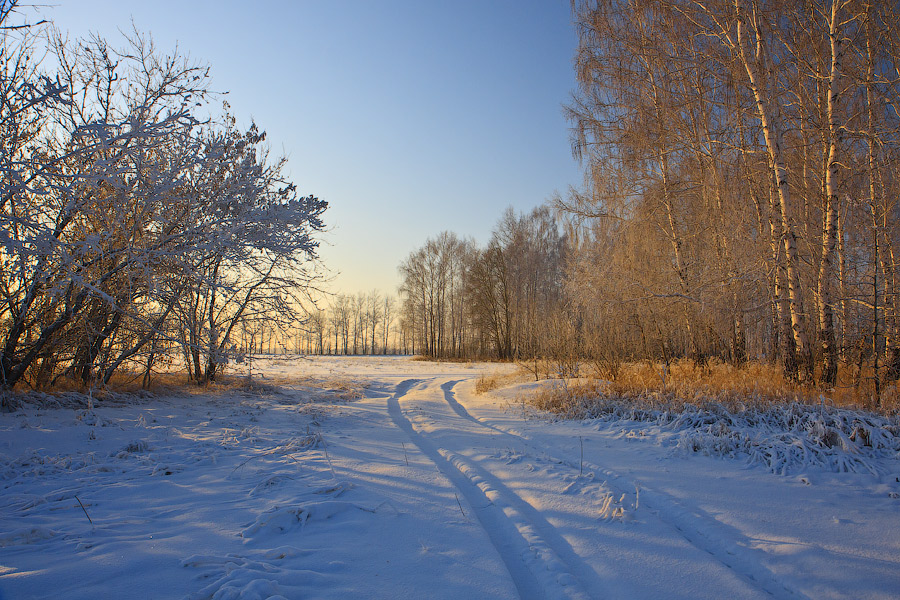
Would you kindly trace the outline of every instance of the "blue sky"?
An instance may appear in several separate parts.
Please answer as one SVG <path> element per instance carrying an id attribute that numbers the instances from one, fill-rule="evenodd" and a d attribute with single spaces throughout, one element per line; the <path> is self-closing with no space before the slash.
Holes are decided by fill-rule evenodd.
<path id="1" fill-rule="evenodd" d="M 581 170 L 571 155 L 568 127 L 561 110 L 575 84 L 572 63 L 575 40 L 568 0 L 273 1 L 62 0 L 41 13 L 76 38 L 93 31 L 115 41 L 132 20 L 140 30 L 150 32 L 161 51 L 174 49 L 210 65 L 214 89 L 228 91 L 227 99 L 239 121 L 246 125 L 252 117 L 267 134 L 273 153 L 289 156 L 290 174 L 302 194 L 315 194 L 331 203 L 325 217 L 331 229 L 320 252 L 327 266 L 338 274 L 331 286 L 334 291 L 394 291 L 399 281 L 396 265 L 427 238 L 447 229 L 484 243 L 507 205 L 524 212 L 581 181 Z"/>

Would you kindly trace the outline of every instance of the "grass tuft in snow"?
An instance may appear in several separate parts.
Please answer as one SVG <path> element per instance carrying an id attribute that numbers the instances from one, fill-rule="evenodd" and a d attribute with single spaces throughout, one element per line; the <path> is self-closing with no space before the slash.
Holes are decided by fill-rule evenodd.
<path id="1" fill-rule="evenodd" d="M 878 414 L 863 410 L 835 406 L 822 399 L 816 404 L 793 401 L 781 403 L 751 395 L 741 400 L 734 395 L 683 400 L 672 393 L 651 392 L 629 397 L 610 394 L 606 385 L 581 383 L 577 385 L 556 382 L 538 393 L 531 400 L 535 406 L 564 418 L 653 424 L 662 431 L 677 434 L 676 448 L 681 451 L 712 456 L 745 459 L 749 464 L 761 465 L 773 473 L 785 475 L 812 467 L 835 472 L 884 474 L 879 458 L 900 458 L 900 416 Z"/>
<path id="2" fill-rule="evenodd" d="M 512 372 L 501 371 L 490 374 L 481 374 L 476 381 L 475 386 L 475 393 L 481 395 L 491 391 L 500 388 L 529 380 L 528 374 L 524 370 L 520 369 Z"/>
<path id="3" fill-rule="evenodd" d="M 595 366 L 592 373 L 582 372 L 581 377 L 591 376 L 577 381 L 595 386 L 601 381 L 606 395 L 631 398 L 655 395 L 694 402 L 712 398 L 720 402 L 746 402 L 749 398 L 755 403 L 784 404 L 795 402 L 816 404 L 823 394 L 834 404 L 840 406 L 857 406 L 886 413 L 900 412 L 900 391 L 896 381 L 882 381 L 880 402 L 876 402 L 873 396 L 874 372 L 842 364 L 838 371 L 838 382 L 833 388 L 825 390 L 800 384 L 785 378 L 778 365 L 753 361 L 737 366 L 713 359 L 700 363 L 686 359 L 678 359 L 667 364 L 648 361 L 618 364 L 615 369 L 600 369 Z M 558 401 L 567 402 L 565 397 L 557 397 Z"/>

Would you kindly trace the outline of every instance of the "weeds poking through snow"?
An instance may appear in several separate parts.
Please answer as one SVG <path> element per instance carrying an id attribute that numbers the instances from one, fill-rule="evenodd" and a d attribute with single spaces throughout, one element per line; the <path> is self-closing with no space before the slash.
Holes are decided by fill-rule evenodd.
<path id="1" fill-rule="evenodd" d="M 583 436 L 579 436 L 580 446 L 580 475 L 583 475 L 584 453 L 584 445 Z"/>
<path id="2" fill-rule="evenodd" d="M 602 385 L 563 388 L 555 386 L 532 399 L 536 406 L 565 418 L 648 423 L 678 435 L 676 448 L 682 451 L 724 457 L 746 459 L 748 463 L 761 465 L 774 474 L 785 475 L 811 467 L 837 472 L 882 474 L 883 469 L 875 459 L 881 457 L 900 458 L 900 416 L 876 414 L 861 410 L 837 407 L 821 401 L 816 405 L 797 402 L 776 403 L 749 396 L 741 400 L 731 396 L 721 398 L 699 397 L 687 402 L 673 395 L 652 392 L 628 398 L 610 395 Z"/>
<path id="3" fill-rule="evenodd" d="M 333 479 L 337 480 L 336 473 L 329 455 L 327 447 L 325 443 L 324 437 L 320 433 L 316 435 L 318 435 L 323 447 L 324 453 L 330 469 L 332 474 Z"/>
<path id="4" fill-rule="evenodd" d="M 110 453 L 117 458 L 126 458 L 128 455 L 138 453 L 144 453 L 150 450 L 149 445 L 145 440 L 137 440 L 129 443 L 118 452 Z"/>
<path id="5" fill-rule="evenodd" d="M 74 497 L 78 502 L 88 520 L 92 527 L 93 527 L 93 522 L 87 511 L 85 507 L 76 494 Z"/>
<path id="6" fill-rule="evenodd" d="M 293 454 L 300 451 L 318 447 L 320 442 L 324 448 L 324 440 L 320 432 L 308 434 L 299 438 L 291 438 L 283 444 L 274 447 L 266 451 L 248 458 L 236 466 L 232 470 L 232 474 L 250 462 L 258 458 L 275 454 L 286 456 L 299 463 L 293 456 Z"/>
<path id="7" fill-rule="evenodd" d="M 625 515 L 625 508 L 624 506 L 625 494 L 622 494 L 618 501 L 614 501 L 614 497 L 612 494 L 608 494 L 601 503 L 599 510 L 600 518 L 604 520 L 623 520 Z"/>
<path id="8" fill-rule="evenodd" d="M 622 493 L 617 497 L 611 492 L 607 491 L 600 502 L 598 509 L 600 519 L 606 521 L 616 521 L 620 522 L 631 521 L 639 507 L 640 495 L 640 488 L 638 484 L 635 484 L 635 495 L 633 504 L 628 505 L 626 502 L 627 495 Z"/>
<path id="9" fill-rule="evenodd" d="M 475 393 L 479 395 L 484 394 L 500 387 L 531 380 L 526 371 L 521 368 L 513 372 L 505 372 L 501 371 L 490 374 L 481 374 L 476 381 L 475 386 Z"/>

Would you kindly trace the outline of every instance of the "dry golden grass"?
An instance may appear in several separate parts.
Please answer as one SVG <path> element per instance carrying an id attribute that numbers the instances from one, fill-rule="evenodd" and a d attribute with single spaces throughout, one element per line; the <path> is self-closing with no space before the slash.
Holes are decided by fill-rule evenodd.
<path id="1" fill-rule="evenodd" d="M 172 389 L 180 389 L 186 386 L 196 388 L 196 384 L 192 386 L 183 373 L 154 373 L 148 390 L 144 390 L 142 386 L 143 374 L 132 373 L 125 371 L 118 371 L 112 378 L 108 385 L 104 388 L 83 384 L 79 381 L 66 377 L 59 377 L 53 386 L 44 386 L 41 390 L 51 393 L 64 393 L 68 392 L 85 393 L 91 393 L 100 396 L 107 390 L 129 394 L 136 394 L 148 391 L 155 394 Z"/>
<path id="2" fill-rule="evenodd" d="M 223 395 L 235 392 L 241 392 L 253 394 L 271 394 L 280 392 L 280 388 L 285 382 L 255 377 L 249 380 L 245 375 L 235 374 L 219 374 L 216 379 L 204 386 L 191 382 L 183 372 L 166 373 L 154 374 L 148 391 L 156 395 L 183 395 L 192 396 L 215 395 Z M 120 381 L 115 378 L 110 383 L 110 389 L 123 392 L 138 392 L 141 388 L 141 377 L 128 379 L 126 373 Z"/>
<path id="3" fill-rule="evenodd" d="M 107 386 L 90 386 L 69 378 L 60 378 L 52 388 L 46 388 L 42 391 L 55 395 L 70 393 L 89 395 L 102 402 L 105 399 L 119 399 L 123 395 L 138 397 L 157 396 L 184 396 L 188 397 L 225 395 L 235 392 L 241 392 L 253 395 L 273 394 L 280 393 L 280 386 L 287 382 L 256 378 L 249 381 L 245 375 L 233 374 L 219 374 L 215 380 L 204 386 L 199 385 L 189 380 L 184 372 L 180 371 L 153 373 L 148 389 L 143 387 L 143 374 L 129 372 L 123 370 L 116 373 Z"/>
<path id="4" fill-rule="evenodd" d="M 465 363 L 465 364 L 477 362 L 482 362 L 482 359 L 469 357 L 433 357 L 422 355 L 416 355 L 411 358 L 412 361 L 419 362 L 435 362 L 458 363 Z M 489 361 L 489 359 L 484 359 L 485 361 Z"/>
<path id="5" fill-rule="evenodd" d="M 685 404 L 701 404 L 713 402 L 734 408 L 751 405 L 757 407 L 795 402 L 817 404 L 824 401 L 837 406 L 854 407 L 886 413 L 900 412 L 900 399 L 896 382 L 882 388 L 880 407 L 875 400 L 872 373 L 845 366 L 839 370 L 838 382 L 834 389 L 825 390 L 810 386 L 802 386 L 785 378 L 777 365 L 752 361 L 740 367 L 711 360 L 705 365 L 698 365 L 688 359 L 672 362 L 668 369 L 662 364 L 646 362 L 622 364 L 613 380 L 583 379 L 549 387 L 535 395 L 531 402 L 538 408 L 561 414 L 571 412 L 574 405 L 583 402 L 588 398 L 609 397 L 639 401 L 643 408 L 676 408 Z"/>
<path id="6" fill-rule="evenodd" d="M 85 385 L 70 377 L 58 377 L 53 386 L 45 385 L 39 391 L 48 393 L 52 396 L 69 395 L 75 402 L 79 397 L 91 398 L 98 402 L 115 403 L 156 396 L 175 396 L 189 398 L 203 396 L 226 396 L 234 394 L 256 396 L 286 394 L 289 388 L 299 386 L 307 388 L 304 395 L 319 401 L 332 402 L 341 402 L 357 400 L 365 397 L 368 386 L 367 381 L 323 375 L 311 376 L 300 372 L 264 373 L 254 371 L 252 378 L 238 370 L 228 369 L 218 374 L 215 380 L 201 386 L 188 379 L 186 372 L 178 363 L 153 371 L 148 389 L 143 387 L 144 379 L 143 371 L 130 371 L 124 368 L 116 372 L 107 386 Z M 16 393 L 26 395 L 36 391 L 27 389 L 27 384 Z"/>
<path id="7" fill-rule="evenodd" d="M 279 375 L 267 375 L 263 378 L 255 378 L 253 382 L 261 382 L 260 384 L 274 387 L 291 386 L 301 386 L 316 389 L 318 397 L 345 401 L 358 400 L 364 397 L 368 386 L 368 382 L 346 378 L 342 378 L 325 376 L 305 375 L 300 374 L 296 375 L 281 374 Z"/>
<path id="8" fill-rule="evenodd" d="M 314 386 L 320 389 L 328 395 L 344 401 L 358 400 L 364 398 L 367 386 L 363 382 L 347 379 L 327 379 L 312 382 Z"/>
<path id="9" fill-rule="evenodd" d="M 491 391 L 498 388 L 531 380 L 532 378 L 528 372 L 521 368 L 511 372 L 500 372 L 489 374 L 481 374 L 475 384 L 475 393 L 480 395 Z"/>

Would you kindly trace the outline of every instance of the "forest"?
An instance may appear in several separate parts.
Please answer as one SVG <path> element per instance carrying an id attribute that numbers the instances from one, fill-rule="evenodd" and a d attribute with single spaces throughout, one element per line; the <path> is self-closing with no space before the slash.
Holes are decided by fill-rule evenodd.
<path id="1" fill-rule="evenodd" d="M 149 36 L 133 29 L 118 47 L 97 36 L 73 41 L 56 29 L 5 26 L 0 49 L 0 170 L 0 383 L 6 390 L 22 384 L 37 389 L 68 380 L 84 386 L 107 384 L 119 372 L 148 381 L 155 368 L 177 363 L 199 384 L 213 380 L 228 361 L 250 351 L 338 354 L 408 353 L 440 358 L 488 358 L 519 362 L 548 375 L 575 375 L 584 364 L 613 380 L 623 364 L 689 364 L 770 365 L 787 384 L 813 389 L 854 388 L 877 405 L 885 394 L 895 395 L 900 369 L 900 312 L 897 285 L 900 42 L 896 4 L 857 0 L 786 2 L 663 0 L 577 0 L 571 5 L 577 43 L 573 64 L 576 86 L 566 106 L 574 155 L 583 167 L 584 185 L 561 192 L 530 212 L 505 211 L 485 244 L 449 230 L 429 238 L 399 265 L 399 297 L 378 292 L 324 295 L 317 248 L 327 202 L 299 192 L 284 175 L 285 159 L 269 157 L 264 134 L 254 123 L 244 131 L 209 86 L 209 68 L 177 53 L 159 53 Z M 0 16 L 6 24 L 14 2 Z"/>
<path id="2" fill-rule="evenodd" d="M 900 44 L 895 3 L 856 1 L 767 2 L 670 0 L 574 1 L 573 6 L 578 43 L 574 62 L 577 87 L 566 109 L 572 128 L 572 149 L 584 167 L 585 183 L 528 214 L 505 213 L 483 248 L 449 231 L 429 240 L 402 263 L 401 319 L 411 351 L 433 356 L 487 356 L 524 361 L 551 357 L 559 373 L 588 360 L 610 376 L 625 362 L 686 360 L 703 367 L 712 360 L 739 367 L 749 361 L 775 365 L 786 382 L 817 389 L 853 384 L 877 404 L 900 377 L 900 317 L 897 292 L 898 196 Z"/>

